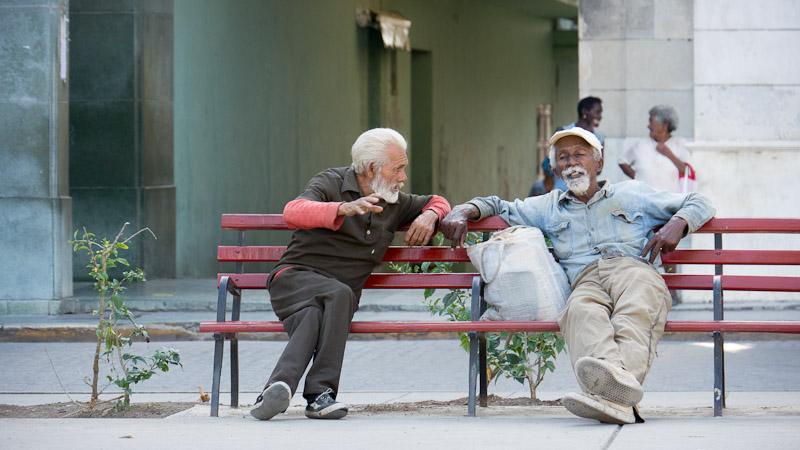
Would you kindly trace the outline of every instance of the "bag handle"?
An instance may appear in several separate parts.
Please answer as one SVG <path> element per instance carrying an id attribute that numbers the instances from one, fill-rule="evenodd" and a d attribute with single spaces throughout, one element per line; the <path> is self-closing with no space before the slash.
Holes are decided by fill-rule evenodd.
<path id="1" fill-rule="evenodd" d="M 505 243 L 500 238 L 496 241 L 501 243 L 498 261 L 496 270 L 494 274 L 492 275 L 491 279 L 487 279 L 481 271 L 481 276 L 486 284 L 490 284 L 496 277 L 499 273 L 501 265 L 503 261 L 503 256 L 505 247 Z M 486 267 L 485 263 L 484 258 L 485 251 L 482 251 L 480 257 L 481 255 L 481 263 L 482 267 Z"/>

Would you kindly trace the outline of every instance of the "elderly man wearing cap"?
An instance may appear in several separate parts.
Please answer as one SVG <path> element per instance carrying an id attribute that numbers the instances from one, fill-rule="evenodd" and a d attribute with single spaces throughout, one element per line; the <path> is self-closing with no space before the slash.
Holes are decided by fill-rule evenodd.
<path id="1" fill-rule="evenodd" d="M 454 208 L 441 224 L 441 230 L 456 246 L 464 244 L 467 220 L 477 220 L 495 214 L 511 224 L 538 227 L 552 242 L 554 253 L 570 280 L 572 292 L 559 319 L 574 369 L 583 392 L 567 394 L 562 401 L 573 414 L 607 423 L 626 424 L 641 421 L 636 406 L 643 396 L 642 384 L 651 366 L 671 304 L 671 297 L 664 281 L 654 266 L 660 262 L 659 253 L 673 251 L 683 236 L 696 230 L 712 217 L 715 211 L 707 198 L 697 193 L 677 194 L 658 191 L 641 182 L 630 180 L 616 184 L 596 179 L 603 166 L 602 146 L 594 134 L 579 127 L 556 132 L 551 138 L 550 160 L 556 176 L 565 180 L 568 192 L 556 190 L 542 196 L 506 201 L 495 196 L 475 198 Z"/>

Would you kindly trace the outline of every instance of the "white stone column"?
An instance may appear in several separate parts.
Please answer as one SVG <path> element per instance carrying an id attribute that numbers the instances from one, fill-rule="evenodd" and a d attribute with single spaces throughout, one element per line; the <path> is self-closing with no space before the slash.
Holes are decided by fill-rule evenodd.
<path id="1" fill-rule="evenodd" d="M 698 187 L 713 200 L 719 217 L 800 217 L 800 83 L 800 2 L 793 0 L 694 0 L 694 37 L 695 142 L 691 146 L 698 173 Z M 757 235 L 726 236 L 724 244 L 726 248 L 800 250 L 800 237 Z M 727 267 L 726 274 L 800 275 L 800 268 L 788 266 L 779 268 Z M 797 293 L 731 293 L 725 299 L 797 299 Z M 711 236 L 695 236 L 695 245 L 711 246 Z"/>
<path id="2" fill-rule="evenodd" d="M 669 104 L 675 107 L 680 117 L 680 123 L 676 134 L 691 140 L 694 132 L 693 121 L 693 49 L 692 0 L 581 0 L 579 10 L 579 86 L 581 98 L 590 95 L 603 99 L 603 118 L 598 131 L 605 136 L 605 167 L 601 177 L 615 182 L 628 179 L 617 166 L 617 158 L 638 139 L 648 135 L 648 110 L 656 104 Z"/>

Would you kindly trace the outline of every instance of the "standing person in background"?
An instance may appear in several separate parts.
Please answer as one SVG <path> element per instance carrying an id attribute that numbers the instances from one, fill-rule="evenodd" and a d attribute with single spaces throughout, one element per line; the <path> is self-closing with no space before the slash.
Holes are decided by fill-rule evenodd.
<path id="1" fill-rule="evenodd" d="M 589 96 L 582 99 L 578 104 L 578 120 L 557 129 L 559 131 L 572 128 L 577 126 L 593 133 L 601 143 L 601 146 L 604 146 L 604 137 L 595 131 L 602 119 L 603 108 L 601 99 L 596 97 Z"/>
<path id="2" fill-rule="evenodd" d="M 657 105 L 649 110 L 649 136 L 638 141 L 636 145 L 623 154 L 618 160 L 619 166 L 626 175 L 633 179 L 642 181 L 656 189 L 674 193 L 686 193 L 694 189 L 687 189 L 688 181 L 694 182 L 695 176 L 691 163 L 691 156 L 683 138 L 671 135 L 677 128 L 679 119 L 675 109 L 668 105 Z M 676 273 L 678 267 L 673 264 L 662 264 L 664 271 L 668 273 Z M 676 291 L 671 291 L 674 304 L 680 303 Z M 680 248 L 688 247 L 688 242 L 684 239 Z"/>
<path id="3" fill-rule="evenodd" d="M 691 165 L 691 156 L 683 138 L 671 135 L 678 127 L 678 116 L 674 108 L 668 105 L 657 105 L 649 110 L 649 136 L 640 140 L 618 159 L 619 166 L 625 174 L 631 178 L 644 182 L 657 189 L 675 193 L 684 193 L 682 178 L 687 175 L 690 180 L 694 180 L 694 171 Z"/>
<path id="4" fill-rule="evenodd" d="M 590 96 L 579 101 L 577 108 L 579 120 L 556 129 L 558 131 L 579 127 L 591 132 L 596 136 L 602 147 L 604 144 L 604 137 L 596 132 L 596 128 L 602 119 L 602 99 Z M 542 167 L 545 175 L 544 179 L 536 181 L 531 188 L 528 196 L 536 196 L 545 194 L 554 189 L 559 189 L 565 192 L 568 190 L 564 180 L 554 176 L 550 163 L 549 158 L 543 158 Z"/>

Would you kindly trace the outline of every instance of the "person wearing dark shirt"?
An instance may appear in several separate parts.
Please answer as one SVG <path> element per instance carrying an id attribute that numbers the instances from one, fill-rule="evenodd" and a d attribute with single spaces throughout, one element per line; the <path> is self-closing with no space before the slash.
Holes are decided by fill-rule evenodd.
<path id="1" fill-rule="evenodd" d="M 273 308 L 289 335 L 289 340 L 251 413 L 256 419 L 267 420 L 286 410 L 309 363 L 313 360 L 306 376 L 303 394 L 308 403 L 304 414 L 310 418 L 336 419 L 346 416 L 349 406 L 336 400 L 346 342 L 353 316 L 357 309 L 363 286 L 373 269 L 380 263 L 398 228 L 410 224 L 403 243 L 410 246 L 427 244 L 440 222 L 450 211 L 450 204 L 440 196 L 406 194 L 400 190 L 407 179 L 405 172 L 408 162 L 405 139 L 395 129 L 379 128 L 364 132 L 352 146 L 352 166 L 328 169 L 313 177 L 299 196 L 284 207 L 283 217 L 288 226 L 295 230 L 286 251 L 270 274 L 267 283 Z"/>

